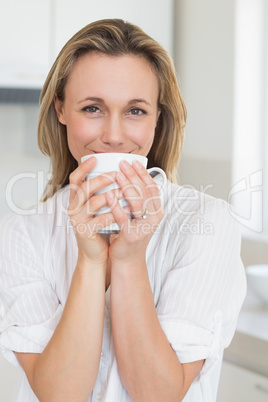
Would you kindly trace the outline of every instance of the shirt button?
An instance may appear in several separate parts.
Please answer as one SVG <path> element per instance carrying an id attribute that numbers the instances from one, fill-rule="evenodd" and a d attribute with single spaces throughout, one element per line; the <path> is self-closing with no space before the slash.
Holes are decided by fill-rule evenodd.
<path id="1" fill-rule="evenodd" d="M 101 351 L 101 355 L 103 358 L 104 354 L 103 351 Z"/>
<path id="2" fill-rule="evenodd" d="M 99 392 L 97 395 L 97 400 L 100 400 L 101 398 L 101 394 Z"/>

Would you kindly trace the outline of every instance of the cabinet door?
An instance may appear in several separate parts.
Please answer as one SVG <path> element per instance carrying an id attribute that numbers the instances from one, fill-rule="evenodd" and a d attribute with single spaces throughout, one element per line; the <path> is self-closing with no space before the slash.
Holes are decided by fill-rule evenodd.
<path id="1" fill-rule="evenodd" d="M 235 365 L 225 361 L 223 363 L 219 386 L 217 402 L 268 402 L 268 377 L 263 376 Z"/>
<path id="2" fill-rule="evenodd" d="M 158 41 L 167 50 L 172 54 L 173 14 L 172 0 L 137 0 L 133 2 L 132 0 L 118 0 L 114 1 L 108 0 L 99 0 L 96 2 L 85 0 L 76 0 L 75 2 L 63 0 L 55 0 L 55 6 L 56 10 L 55 15 L 55 42 L 54 57 L 70 37 L 76 32 L 84 26 L 96 20 L 106 18 L 121 18 L 138 25 L 147 33 Z"/>
<path id="3" fill-rule="evenodd" d="M 0 0 L 1 9 L 0 18 L 0 86 L 35 86 L 36 82 L 43 84 L 44 77 L 48 71 L 49 63 L 49 43 L 50 39 L 49 28 L 49 1 L 23 0 Z"/>

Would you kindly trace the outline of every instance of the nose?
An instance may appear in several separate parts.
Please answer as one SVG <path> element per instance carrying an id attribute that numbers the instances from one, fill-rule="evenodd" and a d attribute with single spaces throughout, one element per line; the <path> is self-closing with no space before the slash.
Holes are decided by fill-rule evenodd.
<path id="1" fill-rule="evenodd" d="M 109 145 L 112 147 L 117 147 L 124 144 L 125 140 L 124 126 L 123 123 L 121 116 L 117 114 L 111 114 L 105 118 L 102 129 L 102 136 L 101 138 L 104 143 Z"/>

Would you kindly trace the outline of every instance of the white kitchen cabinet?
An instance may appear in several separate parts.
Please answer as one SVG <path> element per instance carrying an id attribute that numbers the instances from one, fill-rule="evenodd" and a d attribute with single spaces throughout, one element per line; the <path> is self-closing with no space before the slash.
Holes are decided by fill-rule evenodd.
<path id="1" fill-rule="evenodd" d="M 106 18 L 121 18 L 138 25 L 158 41 L 172 54 L 173 44 L 173 0 L 145 0 L 138 0 L 134 2 L 130 0 L 98 0 L 98 3 L 88 0 L 76 0 L 74 4 L 73 0 L 52 0 L 48 1 L 24 0 L 0 0 L 1 11 L 0 16 L 0 87 L 41 88 L 48 72 L 59 51 L 69 38 L 81 28 L 94 20 Z"/>
<path id="2" fill-rule="evenodd" d="M 234 364 L 224 361 L 223 363 L 219 386 L 217 402 L 268 402 L 268 377 L 263 376 Z"/>
<path id="3" fill-rule="evenodd" d="M 87 0 L 75 0 L 75 7 L 73 1 L 60 0 L 56 0 L 54 5 L 55 9 L 55 47 L 54 51 L 56 55 L 69 38 L 82 27 L 95 20 L 106 18 L 121 18 L 138 25 L 147 33 L 158 41 L 171 53 L 173 45 L 173 0 L 137 0 L 133 2 L 132 0 L 99 0 L 95 2 Z"/>
<path id="4" fill-rule="evenodd" d="M 0 86 L 5 87 L 12 86 L 32 88 L 33 87 L 41 87 L 49 67 L 50 37 L 49 27 L 50 19 L 50 1 L 22 0 L 24 1 L 16 0 L 12 1 L 8 0 L 0 0 L 1 11 L 0 16 Z"/>

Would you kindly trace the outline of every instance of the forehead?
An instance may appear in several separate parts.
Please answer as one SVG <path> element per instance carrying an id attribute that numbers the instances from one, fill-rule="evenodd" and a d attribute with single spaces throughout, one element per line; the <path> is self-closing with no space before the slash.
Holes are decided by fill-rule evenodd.
<path id="1" fill-rule="evenodd" d="M 86 53 L 78 58 L 74 65 L 70 74 L 71 76 L 75 69 L 94 67 L 98 68 L 101 66 L 110 66 L 114 65 L 118 67 L 128 65 L 133 65 L 134 68 L 138 69 L 142 69 L 153 74 L 156 74 L 151 64 L 148 59 L 142 56 L 131 54 L 113 55 L 109 55 L 99 52 L 94 51 Z"/>
<path id="2" fill-rule="evenodd" d="M 130 54 L 117 56 L 112 56 L 96 52 L 92 53 L 87 53 L 79 58 L 74 65 L 72 70 L 68 78 L 66 86 L 66 90 L 76 91 L 84 89 L 85 91 L 89 89 L 101 91 L 107 89 L 113 90 L 125 88 L 125 90 L 140 92 L 158 96 L 158 80 L 156 74 L 148 60 L 143 57 Z"/>

